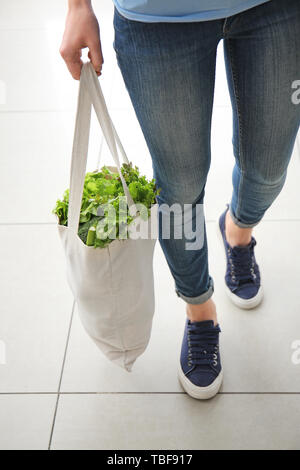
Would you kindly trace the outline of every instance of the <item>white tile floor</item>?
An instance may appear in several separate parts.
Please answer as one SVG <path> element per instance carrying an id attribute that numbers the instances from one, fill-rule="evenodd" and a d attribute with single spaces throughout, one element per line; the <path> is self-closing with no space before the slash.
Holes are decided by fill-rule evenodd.
<path id="1" fill-rule="evenodd" d="M 300 256 L 298 247 L 300 227 L 299 181 L 300 175 L 299 149 L 294 152 L 285 188 L 256 231 L 258 241 L 257 256 L 261 265 L 266 295 L 262 306 L 251 312 L 240 311 L 229 303 L 223 291 L 224 263 L 222 249 L 216 235 L 216 219 L 230 195 L 232 158 L 231 139 L 231 114 L 221 54 L 219 54 L 213 129 L 213 161 L 207 187 L 206 210 L 208 225 L 211 270 L 216 283 L 216 296 L 222 329 L 222 345 L 225 380 L 220 394 L 212 401 L 200 403 L 184 395 L 177 381 L 176 371 L 184 319 L 184 304 L 173 294 L 173 283 L 160 249 L 155 252 L 156 311 L 150 346 L 129 374 L 114 366 L 101 356 L 82 329 L 65 276 L 64 257 L 51 209 L 68 184 L 77 84 L 71 80 L 58 54 L 58 50 L 64 22 L 65 2 L 60 1 L 12 0 L 0 4 L 0 42 L 5 45 L 0 55 L 0 96 L 6 91 L 6 99 L 0 103 L 0 212 L 0 281 L 1 299 L 0 322 L 0 350 L 6 345 L 6 365 L 0 363 L 0 449 L 150 449 L 249 449 L 300 449 L 300 366 L 292 362 L 292 343 L 300 338 Z M 112 43 L 112 0 L 94 2 L 100 21 L 105 63 L 101 80 L 112 116 L 128 154 L 147 174 L 151 174 L 150 157 L 116 64 Z M 93 121 L 89 162 L 89 168 L 96 169 L 102 138 Z M 104 144 L 100 158 L 107 162 L 108 152 Z"/>

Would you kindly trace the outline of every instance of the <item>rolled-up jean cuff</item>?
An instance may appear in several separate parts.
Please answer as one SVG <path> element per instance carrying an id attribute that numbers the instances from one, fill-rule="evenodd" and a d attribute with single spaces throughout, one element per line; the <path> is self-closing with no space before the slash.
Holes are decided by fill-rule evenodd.
<path id="1" fill-rule="evenodd" d="M 252 228 L 259 224 L 260 222 L 260 220 L 256 222 L 252 223 L 246 223 L 242 222 L 236 218 L 235 214 L 234 214 L 232 209 L 230 205 L 229 208 L 229 209 L 231 217 L 234 223 L 241 228 Z"/>
<path id="2" fill-rule="evenodd" d="M 201 304 L 207 301 L 213 295 L 214 289 L 214 285 L 213 280 L 214 279 L 210 278 L 210 285 L 208 290 L 198 296 L 194 297 L 190 297 L 186 296 L 178 291 L 179 290 L 175 289 L 177 296 L 181 298 L 186 302 L 190 304 Z"/>

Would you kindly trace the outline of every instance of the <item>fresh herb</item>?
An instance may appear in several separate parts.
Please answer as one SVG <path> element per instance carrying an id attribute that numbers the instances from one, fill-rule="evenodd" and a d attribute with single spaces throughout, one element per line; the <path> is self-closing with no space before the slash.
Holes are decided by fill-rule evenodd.
<path id="1" fill-rule="evenodd" d="M 115 238 L 122 238 L 122 227 L 128 225 L 132 222 L 133 218 L 128 212 L 123 209 L 124 205 L 120 204 L 120 201 L 125 195 L 119 175 L 109 167 L 105 166 L 100 169 L 102 170 L 87 173 L 85 178 L 80 215 L 78 234 L 82 241 L 89 246 L 100 247 L 104 247 L 114 240 L 108 236 L 113 233 Z M 122 165 L 121 170 L 135 204 L 142 204 L 146 209 L 146 217 L 150 215 L 151 206 L 156 202 L 156 197 L 160 191 L 156 188 L 154 179 L 149 181 L 146 177 L 140 175 L 138 167 L 133 167 L 131 163 Z M 64 192 L 62 200 L 57 200 L 56 205 L 52 212 L 57 215 L 59 224 L 66 226 L 68 221 L 69 188 Z M 113 219 L 110 211 L 113 207 Z"/>

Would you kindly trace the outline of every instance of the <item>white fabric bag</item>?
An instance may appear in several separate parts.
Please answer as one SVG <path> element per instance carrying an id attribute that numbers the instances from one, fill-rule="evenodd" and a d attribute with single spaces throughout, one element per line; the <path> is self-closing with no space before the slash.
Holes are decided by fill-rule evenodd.
<path id="1" fill-rule="evenodd" d="M 153 253 L 156 240 L 152 234 L 152 238 L 136 239 L 114 240 L 105 248 L 96 248 L 85 245 L 77 234 L 79 221 L 87 159 L 91 111 L 93 105 L 100 125 L 120 176 L 129 206 L 134 203 L 120 169 L 120 165 L 116 142 L 120 148 L 124 161 L 129 162 L 109 116 L 98 78 L 91 64 L 91 62 L 83 65 L 80 82 L 71 166 L 68 217 L 68 226 L 57 225 L 65 253 L 67 280 L 77 303 L 81 321 L 87 332 L 107 358 L 129 371 L 137 357 L 143 353 L 146 348 L 150 338 L 154 308 Z M 148 221 L 148 226 L 154 220 L 156 205 L 151 209 L 151 217 Z"/>

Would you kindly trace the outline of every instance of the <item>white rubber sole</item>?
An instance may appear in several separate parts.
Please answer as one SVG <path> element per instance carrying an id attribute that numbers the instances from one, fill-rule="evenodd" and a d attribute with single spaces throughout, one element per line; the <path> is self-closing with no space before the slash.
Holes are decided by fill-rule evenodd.
<path id="1" fill-rule="evenodd" d="M 230 300 L 237 306 L 242 309 L 248 310 L 256 307 L 262 302 L 264 294 L 263 293 L 263 289 L 261 285 L 257 293 L 257 295 L 250 299 L 243 299 L 232 293 L 228 287 L 225 282 L 225 290 Z M 218 237 L 222 245 L 224 251 L 224 244 L 223 239 L 219 225 L 219 221 L 217 221 L 217 229 Z M 225 259 L 225 263 L 227 263 L 227 261 L 226 254 L 224 254 Z"/>
<path id="2" fill-rule="evenodd" d="M 262 285 L 259 289 L 258 292 L 255 296 L 250 299 L 243 299 L 239 297 L 230 291 L 230 290 L 225 283 L 225 286 L 226 292 L 230 300 L 237 306 L 242 309 L 249 310 L 247 309 L 252 309 L 256 307 L 262 302 L 263 298 L 263 290 Z"/>
<path id="3" fill-rule="evenodd" d="M 213 383 L 206 387 L 200 387 L 195 385 L 187 378 L 182 370 L 181 366 L 180 364 L 178 372 L 178 378 L 181 385 L 187 394 L 193 398 L 201 400 L 206 400 L 211 398 L 215 396 L 218 392 L 221 386 L 223 379 L 223 368 L 220 373 L 216 378 Z"/>

